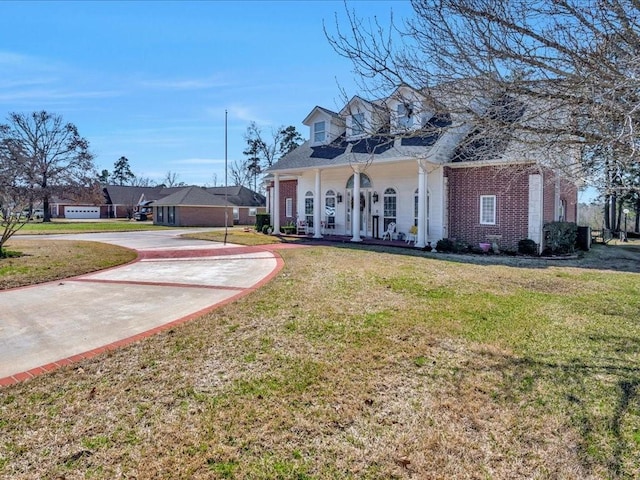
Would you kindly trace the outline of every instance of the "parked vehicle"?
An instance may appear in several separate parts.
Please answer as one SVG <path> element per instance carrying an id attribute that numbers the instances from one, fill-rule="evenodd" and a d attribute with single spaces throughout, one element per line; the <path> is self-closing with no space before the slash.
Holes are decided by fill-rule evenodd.
<path id="1" fill-rule="evenodd" d="M 137 221 L 141 221 L 152 220 L 153 218 L 153 209 L 149 207 L 144 207 L 139 210 L 139 211 L 134 213 L 134 219 Z"/>
<path id="2" fill-rule="evenodd" d="M 40 219 L 44 218 L 44 213 L 43 209 L 35 209 L 31 212 L 31 216 L 29 213 L 29 209 L 24 209 L 20 214 L 20 216 L 25 218 L 32 219 Z"/>

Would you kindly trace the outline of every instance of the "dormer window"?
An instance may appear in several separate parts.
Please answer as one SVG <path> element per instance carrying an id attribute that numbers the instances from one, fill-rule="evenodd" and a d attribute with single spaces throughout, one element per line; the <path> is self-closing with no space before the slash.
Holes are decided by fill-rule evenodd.
<path id="1" fill-rule="evenodd" d="M 351 130 L 351 135 L 356 136 L 361 135 L 365 133 L 365 117 L 364 113 L 356 113 L 352 115 Z"/>
<path id="2" fill-rule="evenodd" d="M 399 103 L 397 107 L 397 124 L 399 128 L 409 129 L 413 124 L 413 115 L 414 113 L 411 104 Z"/>
<path id="3" fill-rule="evenodd" d="M 321 143 L 325 141 L 326 137 L 326 122 L 324 121 L 319 121 L 321 122 L 316 122 L 313 124 L 314 134 L 313 138 L 315 143 Z"/>

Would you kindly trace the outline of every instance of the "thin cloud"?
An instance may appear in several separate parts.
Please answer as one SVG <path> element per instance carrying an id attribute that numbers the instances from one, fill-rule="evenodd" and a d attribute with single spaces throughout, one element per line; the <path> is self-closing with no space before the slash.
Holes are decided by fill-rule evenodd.
<path id="1" fill-rule="evenodd" d="M 231 119 L 235 120 L 239 120 L 245 122 L 255 122 L 260 125 L 269 125 L 272 123 L 260 117 L 249 107 L 242 105 L 235 104 L 230 106 L 226 109 Z M 208 108 L 207 113 L 211 116 L 219 116 L 220 109 Z"/>
<path id="2" fill-rule="evenodd" d="M 188 79 L 164 80 L 141 81 L 140 83 L 143 87 L 150 88 L 174 90 L 197 90 L 226 87 L 230 85 L 230 83 L 214 77 L 210 78 Z"/>
<path id="3" fill-rule="evenodd" d="M 33 100 L 45 100 L 50 101 L 83 98 L 110 98 L 121 95 L 121 92 L 114 90 L 82 91 L 67 91 L 45 90 L 41 89 L 33 90 L 17 90 L 0 94 L 0 101 Z"/>
<path id="4" fill-rule="evenodd" d="M 175 160 L 171 163 L 182 165 L 216 165 L 224 163 L 224 159 L 200 158 L 190 158 L 186 159 Z"/>

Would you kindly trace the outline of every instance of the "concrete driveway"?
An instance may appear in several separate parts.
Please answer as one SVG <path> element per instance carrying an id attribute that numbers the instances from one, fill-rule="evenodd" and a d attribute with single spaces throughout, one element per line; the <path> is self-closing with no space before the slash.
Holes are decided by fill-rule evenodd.
<path id="1" fill-rule="evenodd" d="M 139 339 L 201 314 L 251 291 L 270 279 L 280 270 L 283 261 L 267 247 L 247 247 L 180 238 L 184 230 L 163 230 L 161 231 L 87 234 L 49 236 L 53 239 L 88 240 L 114 244 L 138 250 L 138 259 L 130 264 L 65 280 L 0 292 L 0 385 L 7 385 Z"/>

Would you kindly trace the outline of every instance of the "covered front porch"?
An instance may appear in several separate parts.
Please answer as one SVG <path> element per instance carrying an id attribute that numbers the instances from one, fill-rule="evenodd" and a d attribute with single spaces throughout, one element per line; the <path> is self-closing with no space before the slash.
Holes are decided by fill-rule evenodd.
<path id="1" fill-rule="evenodd" d="M 414 248 L 421 248 L 445 236 L 444 183 L 442 167 L 430 166 L 412 159 L 407 161 L 390 164 L 373 164 L 360 171 L 352 165 L 292 172 L 282 176 L 287 182 L 286 193 L 280 194 L 280 173 L 274 172 L 269 195 L 269 202 L 274 232 L 280 232 L 282 227 L 289 227 L 304 222 L 305 234 L 310 234 L 317 239 L 328 237 L 329 241 L 343 241 L 346 237 L 352 242 L 394 241 L 399 245 Z M 290 187 L 295 181 L 295 191 Z M 404 241 L 410 239 L 410 244 Z"/>

